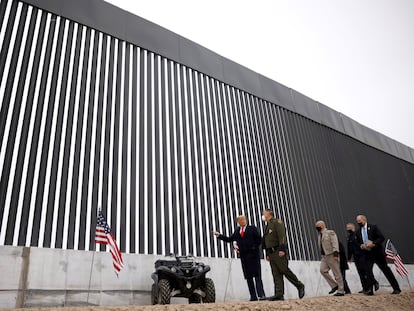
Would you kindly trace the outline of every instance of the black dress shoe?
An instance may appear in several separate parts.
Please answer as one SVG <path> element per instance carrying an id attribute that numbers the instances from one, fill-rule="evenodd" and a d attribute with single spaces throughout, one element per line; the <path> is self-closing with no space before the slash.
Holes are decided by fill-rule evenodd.
<path id="1" fill-rule="evenodd" d="M 351 291 L 346 291 L 345 294 L 351 294 Z"/>
<path id="2" fill-rule="evenodd" d="M 268 300 L 271 301 L 284 301 L 284 297 L 282 297 L 272 296 L 271 298 L 270 296 Z"/>
<path id="3" fill-rule="evenodd" d="M 257 301 L 259 299 L 255 298 L 252 298 L 248 301 Z"/>
<path id="4" fill-rule="evenodd" d="M 263 301 L 269 299 L 267 297 L 263 296 L 264 297 L 259 297 L 258 299 L 259 301 Z"/>
<path id="5" fill-rule="evenodd" d="M 329 293 L 329 294 L 333 294 L 334 293 L 338 290 L 338 286 L 334 286 L 336 287 L 332 288 L 330 292 Z"/>
<path id="6" fill-rule="evenodd" d="M 368 290 L 370 291 L 364 291 L 364 294 L 368 296 L 373 296 L 374 294 L 372 290 Z"/>
<path id="7" fill-rule="evenodd" d="M 361 293 L 359 294 L 366 292 L 363 290 L 361 290 L 357 293 Z"/>
<path id="8" fill-rule="evenodd" d="M 401 290 L 395 290 L 390 294 L 397 295 L 401 293 Z"/>
<path id="9" fill-rule="evenodd" d="M 379 284 L 380 283 L 376 282 L 375 281 L 374 286 L 375 291 L 378 291 L 379 289 Z"/>
<path id="10" fill-rule="evenodd" d="M 298 291 L 299 299 L 302 299 L 305 295 L 305 287 L 303 284 L 299 289 L 298 287 Z"/>
<path id="11" fill-rule="evenodd" d="M 344 293 L 340 293 L 338 292 L 333 295 L 334 296 L 345 296 L 345 294 Z"/>

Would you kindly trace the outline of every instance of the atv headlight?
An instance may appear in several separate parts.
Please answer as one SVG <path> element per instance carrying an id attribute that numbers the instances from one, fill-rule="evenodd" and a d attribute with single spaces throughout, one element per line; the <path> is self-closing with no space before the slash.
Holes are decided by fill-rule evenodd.
<path id="1" fill-rule="evenodd" d="M 174 274 L 175 273 L 177 272 L 177 269 L 174 267 L 172 267 L 171 270 Z"/>

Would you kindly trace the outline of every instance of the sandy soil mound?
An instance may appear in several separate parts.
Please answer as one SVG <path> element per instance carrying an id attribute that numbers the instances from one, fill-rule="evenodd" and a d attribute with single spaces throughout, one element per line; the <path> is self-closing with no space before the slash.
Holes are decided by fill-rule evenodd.
<path id="1" fill-rule="evenodd" d="M 346 295 L 345 297 L 324 297 L 297 299 L 275 302 L 239 302 L 193 305 L 182 305 L 132 306 L 108 307 L 82 307 L 48 308 L 31 308 L 30 311 L 129 311 L 152 310 L 156 311 L 205 310 L 241 310 L 245 311 L 252 310 L 310 310 L 316 310 L 320 311 L 329 310 L 365 310 L 363 311 L 373 310 L 377 311 L 384 310 L 401 310 L 414 311 L 414 292 L 404 292 L 399 295 L 392 295 L 389 293 L 379 293 L 374 296 L 369 297 L 361 294 Z"/>

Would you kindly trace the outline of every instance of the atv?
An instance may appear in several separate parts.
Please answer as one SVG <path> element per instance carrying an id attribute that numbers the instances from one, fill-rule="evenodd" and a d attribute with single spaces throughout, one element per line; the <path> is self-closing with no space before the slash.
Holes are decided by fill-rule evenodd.
<path id="1" fill-rule="evenodd" d="M 181 297 L 188 298 L 189 303 L 215 303 L 215 288 L 213 280 L 205 276 L 210 271 L 210 267 L 199 262 L 196 262 L 194 256 L 179 256 L 173 255 L 174 260 L 157 260 L 155 263 L 155 271 L 151 276 L 154 281 L 151 292 L 151 301 L 153 305 L 158 304 L 170 304 L 171 297 Z"/>

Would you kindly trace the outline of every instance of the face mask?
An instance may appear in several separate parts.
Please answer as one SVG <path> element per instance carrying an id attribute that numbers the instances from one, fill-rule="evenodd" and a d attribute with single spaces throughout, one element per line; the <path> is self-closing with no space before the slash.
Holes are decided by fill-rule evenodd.
<path id="1" fill-rule="evenodd" d="M 351 234 L 353 233 L 353 230 L 347 230 L 348 233 Z"/>
<path id="2" fill-rule="evenodd" d="M 363 223 L 359 223 L 357 224 L 361 227 L 364 227 L 364 224 Z"/>
<path id="3" fill-rule="evenodd" d="M 264 215 L 262 215 L 261 219 L 262 217 L 262 221 L 266 222 L 266 219 Z"/>
<path id="4" fill-rule="evenodd" d="M 322 229 L 321 227 L 316 227 L 316 229 L 319 233 Z"/>

